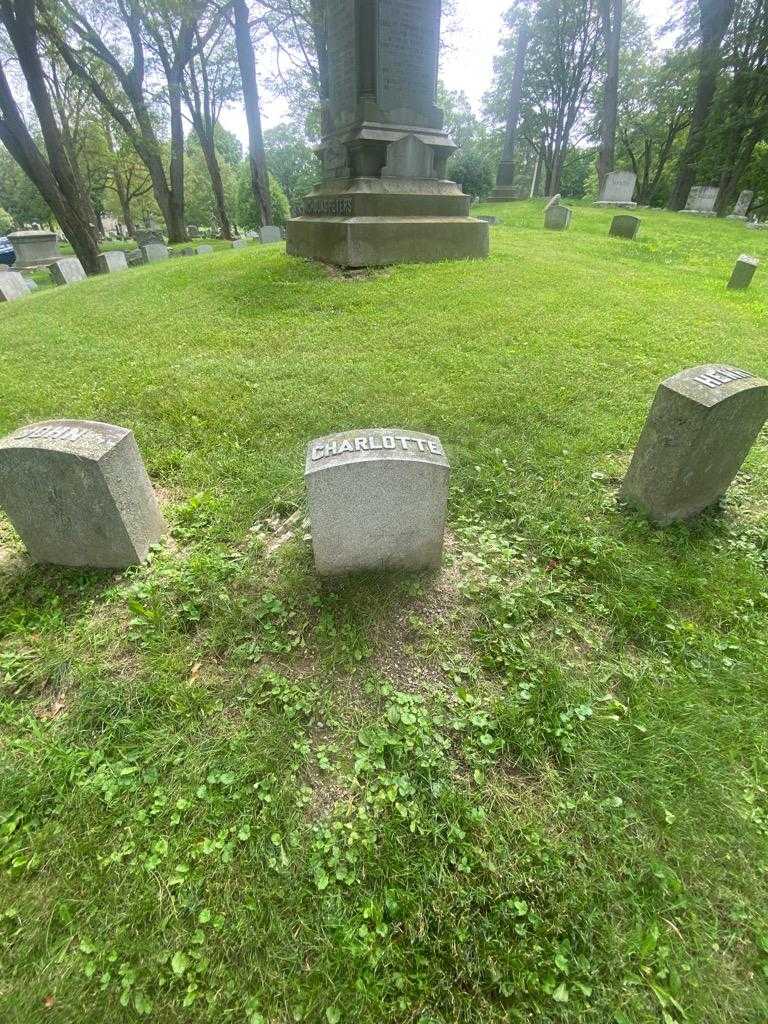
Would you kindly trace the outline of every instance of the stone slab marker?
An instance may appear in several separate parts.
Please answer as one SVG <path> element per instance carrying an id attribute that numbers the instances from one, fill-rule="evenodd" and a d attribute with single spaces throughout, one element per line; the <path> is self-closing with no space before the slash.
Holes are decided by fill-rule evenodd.
<path id="1" fill-rule="evenodd" d="M 203 254 L 208 254 L 213 252 L 213 247 L 207 244 L 203 244 L 196 247 L 196 252 L 198 255 Z"/>
<path id="2" fill-rule="evenodd" d="M 726 219 L 741 220 L 746 220 L 747 214 L 754 197 L 754 192 L 750 190 L 743 190 L 739 196 L 732 212 Z"/>
<path id="3" fill-rule="evenodd" d="M 632 201 L 636 185 L 637 177 L 633 171 L 613 171 L 607 174 L 599 199 L 594 205 L 599 206 L 619 206 L 633 209 L 637 204 Z"/>
<path id="4" fill-rule="evenodd" d="M 97 262 L 99 272 L 104 274 L 122 271 L 128 269 L 128 264 L 125 253 L 119 250 L 99 254 Z"/>
<path id="5" fill-rule="evenodd" d="M 489 227 L 470 215 L 470 199 L 455 182 L 447 180 L 446 161 L 457 148 L 444 129 L 443 112 L 435 105 L 440 41 L 441 0 L 329 0 L 325 6 L 328 65 L 328 93 L 323 102 L 322 139 L 322 181 L 304 200 L 302 214 L 288 222 L 287 253 L 347 267 L 487 257 L 489 248 Z"/>
<path id="6" fill-rule="evenodd" d="M 639 218 L 631 215 L 619 215 L 613 218 L 609 232 L 609 237 L 616 237 L 633 240 L 637 237 L 641 222 Z"/>
<path id="7" fill-rule="evenodd" d="M 323 576 L 363 571 L 438 568 L 443 544 L 450 468 L 440 440 L 435 436 L 396 429 L 375 428 L 332 435 L 314 440 L 308 446 L 305 471 L 316 572 Z"/>
<path id="8" fill-rule="evenodd" d="M 660 385 L 619 495 L 621 501 L 640 510 L 652 520 L 662 525 L 689 518 L 718 502 L 734 479 L 768 416 L 768 382 L 734 367 L 708 364 L 685 370 L 666 380 Z"/>
<path id="9" fill-rule="evenodd" d="M 231 247 L 234 249 L 238 249 L 247 247 L 247 243 L 245 239 L 236 239 L 231 242 Z"/>
<path id="10" fill-rule="evenodd" d="M 17 270 L 28 269 L 39 267 L 44 268 L 60 258 L 57 235 L 53 232 L 36 230 L 14 232 L 8 236 L 16 254 L 16 260 L 15 265 Z"/>
<path id="11" fill-rule="evenodd" d="M 746 255 L 741 255 L 737 261 L 727 287 L 730 289 L 745 289 L 749 287 L 756 270 L 759 265 L 759 259 Z"/>
<path id="12" fill-rule="evenodd" d="M 81 263 L 76 257 L 67 257 L 58 260 L 50 265 L 49 271 L 52 279 L 55 285 L 60 286 L 66 285 L 86 280 L 86 275 Z"/>
<path id="13" fill-rule="evenodd" d="M 572 211 L 570 208 L 558 205 L 548 205 L 545 209 L 544 227 L 550 230 L 566 230 L 570 224 L 572 215 Z"/>
<path id="14" fill-rule="evenodd" d="M 698 186 L 694 186 L 690 190 L 686 206 L 681 212 L 686 213 L 704 214 L 710 216 L 715 216 L 715 206 L 719 193 L 718 187 Z"/>
<path id="15" fill-rule="evenodd" d="M 150 546 L 162 537 L 166 529 L 132 432 L 126 428 L 93 421 L 53 420 L 29 425 L 0 440 L 0 503 L 20 535 L 31 557 L 38 562 L 97 568 L 122 568 L 145 560 Z"/>
<path id="16" fill-rule="evenodd" d="M 158 243 L 153 242 L 140 246 L 144 263 L 153 263 L 169 259 L 169 249 L 162 243 Z"/>
<path id="17" fill-rule="evenodd" d="M 23 276 L 19 273 L 11 271 L 0 274 L 0 302 L 10 302 L 28 295 L 28 291 Z"/>
<path id="18" fill-rule="evenodd" d="M 282 241 L 282 235 L 279 227 L 274 225 L 265 225 L 259 229 L 259 237 L 262 244 L 267 244 Z"/>

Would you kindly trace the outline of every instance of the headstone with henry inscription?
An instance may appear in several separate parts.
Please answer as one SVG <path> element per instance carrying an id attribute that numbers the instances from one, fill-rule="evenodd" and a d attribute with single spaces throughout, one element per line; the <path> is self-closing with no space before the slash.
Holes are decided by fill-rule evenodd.
<path id="1" fill-rule="evenodd" d="M 749 287 L 759 264 L 758 258 L 742 254 L 737 261 L 728 284 L 728 289 L 738 290 L 745 289 Z"/>
<path id="2" fill-rule="evenodd" d="M 52 279 L 55 285 L 61 286 L 79 282 L 86 279 L 86 275 L 81 263 L 76 257 L 67 257 L 58 260 L 50 265 L 49 271 Z"/>
<path id="3" fill-rule="evenodd" d="M 690 214 L 696 214 L 708 216 L 715 216 L 715 206 L 719 193 L 718 187 L 698 186 L 694 186 L 690 190 L 685 208 L 679 212 Z"/>
<path id="4" fill-rule="evenodd" d="M 631 171 L 611 171 L 606 177 L 598 200 L 594 205 L 599 206 L 616 206 L 632 208 L 637 205 L 632 201 L 636 185 L 637 175 Z"/>
<path id="5" fill-rule="evenodd" d="M 731 366 L 709 364 L 685 370 L 666 380 L 660 385 L 619 495 L 621 501 L 636 508 L 661 525 L 691 518 L 720 500 L 734 479 L 768 416 L 768 382 Z"/>
<path id="6" fill-rule="evenodd" d="M 128 265 L 125 253 L 119 250 L 101 253 L 97 259 L 97 264 L 99 273 L 105 274 L 123 271 L 128 269 Z"/>
<path id="7" fill-rule="evenodd" d="M 440 42 L 441 0 L 330 0 L 325 4 L 329 94 L 322 99 L 322 181 L 305 199 L 301 215 L 288 222 L 287 253 L 346 267 L 486 257 L 489 253 L 489 227 L 470 215 L 470 199 L 447 175 L 447 160 L 457 148 L 444 129 L 444 115 L 435 103 Z"/>
<path id="8" fill-rule="evenodd" d="M 319 575 L 335 575 L 363 571 L 437 568 L 440 563 L 444 535 L 450 466 L 438 437 L 395 429 L 369 429 L 342 433 L 316 439 L 308 446 L 305 469 L 315 566 Z"/>
<path id="9" fill-rule="evenodd" d="M 23 276 L 15 271 L 10 271 L 0 274 L 0 302 L 8 302 L 25 297 L 28 293 Z"/>
<path id="10" fill-rule="evenodd" d="M 27 426 L 0 440 L 0 502 L 33 559 L 38 562 L 97 568 L 122 568 L 145 560 L 150 546 L 162 537 L 166 529 L 132 432 L 122 427 L 93 421 L 53 420 Z"/>
<path id="11" fill-rule="evenodd" d="M 609 232 L 609 236 L 633 240 L 638 234 L 641 222 L 638 217 L 630 215 L 619 215 L 613 218 Z"/>

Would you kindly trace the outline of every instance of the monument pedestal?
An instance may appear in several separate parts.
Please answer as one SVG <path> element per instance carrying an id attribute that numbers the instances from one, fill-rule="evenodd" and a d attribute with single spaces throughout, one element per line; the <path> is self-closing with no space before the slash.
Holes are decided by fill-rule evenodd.
<path id="1" fill-rule="evenodd" d="M 499 186 L 497 185 L 483 202 L 493 203 L 510 202 L 519 200 L 522 198 L 519 194 L 519 190 L 515 187 L 511 186 Z"/>

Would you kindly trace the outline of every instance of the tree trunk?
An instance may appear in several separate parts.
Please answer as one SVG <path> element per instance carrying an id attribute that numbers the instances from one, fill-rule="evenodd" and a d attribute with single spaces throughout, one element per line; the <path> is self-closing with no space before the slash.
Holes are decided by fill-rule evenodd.
<path id="1" fill-rule="evenodd" d="M 217 216 L 220 227 L 220 238 L 232 240 L 232 230 L 226 206 L 223 183 L 217 155 L 212 139 L 205 133 L 197 132 L 206 163 L 214 195 Z"/>
<path id="2" fill-rule="evenodd" d="M 234 9 L 235 35 L 249 137 L 249 161 L 253 194 L 258 204 L 263 225 L 271 224 L 272 219 L 270 190 L 263 139 L 254 53 L 250 33 L 248 10 L 245 0 L 235 0 Z"/>
<path id="3" fill-rule="evenodd" d="M 519 26 L 513 77 L 510 93 L 504 145 L 496 182 L 498 187 L 509 187 L 514 186 L 516 143 L 524 75 L 526 54 L 530 37 L 530 28 L 527 21 L 522 21 Z"/>
<path id="4" fill-rule="evenodd" d="M 707 125 L 722 65 L 721 44 L 733 16 L 734 0 L 699 0 L 700 8 L 701 40 L 699 52 L 699 71 L 695 102 L 687 142 L 678 164 L 676 180 L 669 199 L 667 208 L 676 211 L 682 209 L 686 204 L 690 190 L 694 183 L 698 162 L 705 146 Z"/>
<path id="5" fill-rule="evenodd" d="M 183 242 L 188 239 L 184 213 L 184 138 L 182 110 L 181 70 L 174 67 L 167 74 L 171 120 L 170 157 L 169 178 L 170 192 L 168 198 L 169 213 L 168 230 L 170 243 Z"/>
<path id="6" fill-rule="evenodd" d="M 764 136 L 767 124 L 763 121 L 753 127 L 743 139 L 739 148 L 738 155 L 729 166 L 721 173 L 720 187 L 715 207 L 715 211 L 719 217 L 725 217 L 730 207 L 737 197 L 736 193 L 744 172 L 749 164 L 756 146 Z"/>
<path id="7" fill-rule="evenodd" d="M 615 154 L 615 142 L 618 108 L 619 63 L 623 14 L 623 0 L 600 0 L 600 6 L 606 50 L 606 73 L 601 121 L 600 146 L 597 161 L 597 171 L 601 191 L 607 176 L 614 168 Z"/>

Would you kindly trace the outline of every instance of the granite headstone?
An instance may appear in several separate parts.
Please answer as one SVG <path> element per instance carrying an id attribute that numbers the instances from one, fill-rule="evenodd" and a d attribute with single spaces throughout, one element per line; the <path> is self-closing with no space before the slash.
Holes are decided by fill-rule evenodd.
<path id="1" fill-rule="evenodd" d="M 165 244 L 154 242 L 140 246 L 143 262 L 147 264 L 167 260 L 169 257 L 169 251 Z"/>
<path id="2" fill-rule="evenodd" d="M 128 269 L 128 265 L 125 253 L 119 250 L 102 253 L 97 257 L 97 262 L 99 273 L 108 274 L 123 271 Z"/>
<path id="3" fill-rule="evenodd" d="M 728 284 L 729 289 L 739 290 L 748 288 L 759 265 L 759 259 L 748 255 L 742 254 L 737 261 Z"/>
<path id="4" fill-rule="evenodd" d="M 598 200 L 594 205 L 599 206 L 618 206 L 632 208 L 637 205 L 632 201 L 636 185 L 637 175 L 631 171 L 612 171 L 607 174 Z"/>
<path id="5" fill-rule="evenodd" d="M 8 302 L 25 297 L 28 293 L 23 276 L 19 273 L 14 271 L 11 271 L 0 274 L 0 302 Z"/>
<path id="6" fill-rule="evenodd" d="M 710 216 L 715 216 L 715 206 L 720 191 L 717 187 L 699 186 L 694 186 L 690 190 L 685 209 L 679 212 L 699 214 Z"/>
<path id="7" fill-rule="evenodd" d="M 58 286 L 66 285 L 82 281 L 86 279 L 86 275 L 81 263 L 76 257 L 65 257 L 58 260 L 50 265 L 49 271 L 54 284 Z"/>
<path id="8" fill-rule="evenodd" d="M 555 205 L 549 204 L 545 209 L 544 225 L 546 229 L 562 231 L 567 229 L 571 223 L 572 211 L 570 208 L 556 204 Z"/>
<path id="9" fill-rule="evenodd" d="M 609 232 L 609 236 L 633 240 L 637 236 L 640 226 L 641 221 L 638 217 L 631 215 L 618 215 L 613 218 Z"/>

